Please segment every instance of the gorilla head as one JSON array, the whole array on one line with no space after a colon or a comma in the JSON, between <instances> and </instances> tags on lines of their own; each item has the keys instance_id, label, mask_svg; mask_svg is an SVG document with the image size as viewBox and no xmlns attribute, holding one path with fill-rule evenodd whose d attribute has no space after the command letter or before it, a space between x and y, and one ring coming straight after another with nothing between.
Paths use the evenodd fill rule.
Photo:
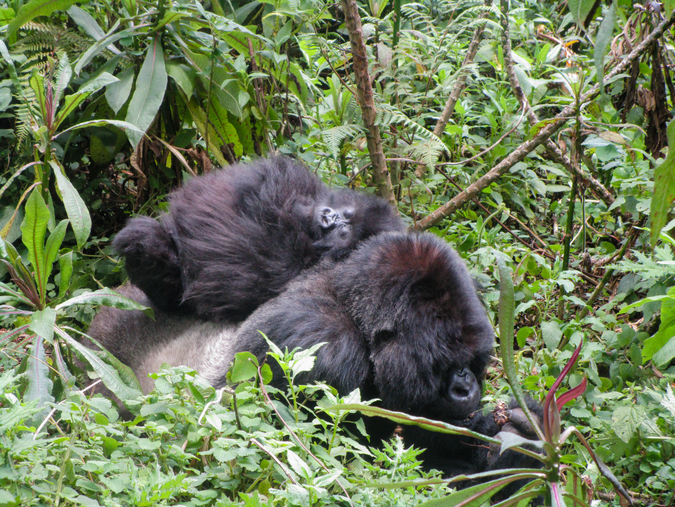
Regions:
<instances>
[{"instance_id":1,"label":"gorilla head","mask_svg":"<svg viewBox=\"0 0 675 507\"><path fill-rule=\"evenodd\" d=\"M239 326L208 323L191 318L157 312L155 322L141 313L107 308L101 311L92 324L89 333L143 378L163 363L195 367L214 387L224 386L230 361L236 352L249 351L264 360L268 348L261 331L282 349L308 348L319 343L325 343L317 352L314 368L298 382L325 381L344 395L359 387L364 398L378 398L384 408L446 421L492 436L500 430L492 414L482 414L480 401L481 385L494 344L493 331L463 262L447 244L429 234L388 233L376 236L365 241L346 258L336 262L327 259L295 279L282 294L265 303ZM405 430L406 441L429 449L424 455L427 466L440 469L450 475L504 467L502 456L495 462L488 460L488 449L475 440L451 435L441 435L412 427ZM390 435L395 425L387 420L373 418L366 421L368 430L375 442ZM284 378L277 365L271 364L274 374L273 384L283 386ZM137 289L126 287L122 291L143 302L144 295ZM509 464L526 465L512 458Z\"/></svg>"},{"instance_id":2,"label":"gorilla head","mask_svg":"<svg viewBox=\"0 0 675 507\"><path fill-rule=\"evenodd\" d=\"M347 189L331 190L299 163L282 157L260 160L253 164L232 166L192 179L170 197L170 212L157 221L146 217L133 218L117 236L113 244L116 251L124 257L130 280L147 294L155 306L166 311L193 315L210 320L234 323L241 322L262 304L280 293L292 279L324 257L339 259L348 254L362 240L385 231L402 231L404 227L394 210L383 200Z\"/></svg>"}]
</instances>

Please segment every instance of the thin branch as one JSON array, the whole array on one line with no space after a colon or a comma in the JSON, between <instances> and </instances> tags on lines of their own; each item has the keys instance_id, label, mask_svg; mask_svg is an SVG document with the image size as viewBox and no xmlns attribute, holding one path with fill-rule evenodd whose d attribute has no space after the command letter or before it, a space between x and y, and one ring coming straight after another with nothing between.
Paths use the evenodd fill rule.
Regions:
<instances>
[{"instance_id":1,"label":"thin branch","mask_svg":"<svg viewBox=\"0 0 675 507\"><path fill-rule=\"evenodd\" d=\"M356 0L341 0L346 22L350 37L354 73L357 93L356 97L360 107L364 124L367 130L366 135L367 144L372 166L372 174L380 195L395 206L396 202L389 172L385 160L379 127L376 123L376 111L371 81L368 70L368 60L361 21Z\"/></svg>"}]
</instances>

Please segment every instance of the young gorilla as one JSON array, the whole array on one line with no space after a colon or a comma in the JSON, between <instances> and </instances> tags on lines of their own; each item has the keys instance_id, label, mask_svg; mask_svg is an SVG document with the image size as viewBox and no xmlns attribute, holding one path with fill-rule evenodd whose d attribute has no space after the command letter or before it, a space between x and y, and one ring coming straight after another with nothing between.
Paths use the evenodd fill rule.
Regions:
<instances>
[{"instance_id":1,"label":"young gorilla","mask_svg":"<svg viewBox=\"0 0 675 507\"><path fill-rule=\"evenodd\" d=\"M293 281L284 293L261 306L240 327L202 322L191 317L171 316L158 311L154 322L141 312L105 308L96 316L89 333L136 373L146 392L153 386L146 374L157 370L162 363L195 367L215 388L226 384L226 373L235 352L252 351L262 362L268 349L260 330L282 349L307 348L324 341L325 345L318 350L314 367L300 382L325 381L344 395L359 387L364 398L380 398L382 407L449 422L492 436L499 431L494 415L481 413L481 383L494 346L492 329L463 262L447 244L431 235L388 233L366 240L347 258L338 262L325 261ZM423 457L428 468L437 468L449 475L481 471L513 464L523 466L526 459L511 451L498 458L489 457L488 448L472 439L438 434L410 427L405 430L406 442L428 448ZM366 418L367 429L375 440L390 436L395 424L383 419ZM149 301L138 288L127 286L120 291L146 305ZM283 375L273 364L274 384L283 385Z\"/></svg>"},{"instance_id":2,"label":"young gorilla","mask_svg":"<svg viewBox=\"0 0 675 507\"><path fill-rule=\"evenodd\" d=\"M383 200L348 189L330 189L299 163L287 158L260 159L253 164L232 166L192 179L170 196L170 211L158 221L145 216L132 219L113 241L114 250L124 257L130 281L146 293L156 307L167 312L189 314L211 321L237 323L243 321L259 306L279 294L291 280L326 256L337 260L353 250L360 241L381 232L404 230L403 224L390 206Z\"/></svg>"}]
</instances>

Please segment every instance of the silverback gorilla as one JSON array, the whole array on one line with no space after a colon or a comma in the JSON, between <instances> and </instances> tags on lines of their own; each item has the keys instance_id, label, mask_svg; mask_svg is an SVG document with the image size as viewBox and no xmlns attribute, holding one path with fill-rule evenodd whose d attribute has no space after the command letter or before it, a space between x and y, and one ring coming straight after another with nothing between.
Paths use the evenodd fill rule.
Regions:
<instances>
[{"instance_id":1,"label":"silverback gorilla","mask_svg":"<svg viewBox=\"0 0 675 507\"><path fill-rule=\"evenodd\" d=\"M383 407L458 424L493 437L499 430L494 415L481 412L481 383L494 346L493 331L466 268L459 256L444 242L429 234L384 233L362 242L349 256L337 262L328 258L294 279L282 294L262 305L240 325L206 322L191 317L156 312L155 322L141 312L103 308L92 323L90 334L137 374L146 391L153 385L146 375L165 363L192 366L215 387L223 386L234 353L251 350L262 362L268 349L260 330L282 349L306 348L325 341L317 353L315 365L301 382L325 381L344 395L359 387L364 398L379 398ZM422 456L428 468L437 468L450 475L523 464L523 457L510 451L495 459L488 458L488 449L473 439L427 432L413 426L405 429L406 442L428 449ZM394 428L390 421L369 417L366 422L369 433L377 440L389 436ZM148 298L135 286L122 287L120 292L147 305ZM275 374L273 384L283 387L283 375L271 365Z\"/></svg>"},{"instance_id":2,"label":"silverback gorilla","mask_svg":"<svg viewBox=\"0 0 675 507\"><path fill-rule=\"evenodd\" d=\"M279 294L291 280L326 256L337 260L350 252L361 241L380 232L404 230L403 224L391 207L382 199L347 189L330 189L299 163L287 158L277 157L246 164L232 166L192 179L170 196L170 212L157 220L147 217L133 218L115 238L113 245L116 252L125 258L125 265L131 282L145 292L156 307L168 312L194 315L212 321L240 323L262 304Z\"/></svg>"}]
</instances>

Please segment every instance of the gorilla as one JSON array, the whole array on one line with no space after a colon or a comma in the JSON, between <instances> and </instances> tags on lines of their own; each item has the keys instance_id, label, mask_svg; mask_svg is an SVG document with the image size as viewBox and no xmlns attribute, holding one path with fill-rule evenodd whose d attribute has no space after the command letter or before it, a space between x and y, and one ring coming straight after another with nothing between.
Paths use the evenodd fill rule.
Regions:
<instances>
[{"instance_id":1,"label":"gorilla","mask_svg":"<svg viewBox=\"0 0 675 507\"><path fill-rule=\"evenodd\" d=\"M328 258L295 278L283 293L265 303L241 324L206 322L193 317L157 311L154 322L139 311L126 311L110 308L100 310L88 333L135 372L147 393L153 386L147 374L158 370L162 363L192 366L216 388L226 385L226 374L235 353L248 350L264 360L268 347L260 331L282 349L307 348L322 342L313 368L299 382L324 381L344 395L359 387L364 399L379 398L384 408L449 422L493 437L500 429L494 414L481 411L481 384L494 347L493 330L463 261L448 244L429 234L384 233L363 241L350 255L338 262ZM441 469L447 476L515 465L523 467L528 459L512 451L495 458L484 445L470 438L428 432L416 427L408 427L404 434L407 443L427 448L422 456L427 467ZM380 418L366 418L367 429L374 441L390 436L396 424ZM120 292L143 304L151 304L147 296L135 286L125 286ZM283 388L284 378L277 365L270 364L274 374L273 385Z\"/></svg>"},{"instance_id":2,"label":"gorilla","mask_svg":"<svg viewBox=\"0 0 675 507\"><path fill-rule=\"evenodd\" d=\"M170 212L157 220L147 217L133 218L115 238L113 247L124 259L130 281L148 295L154 306L166 312L192 315L214 322L238 323L243 321L259 306L281 293L290 281L325 257L340 260L361 241L380 232L403 231L404 225L392 207L382 199L347 189L330 189L299 163L287 158L260 159L255 163L232 166L192 179L170 196Z\"/></svg>"}]
</instances>

